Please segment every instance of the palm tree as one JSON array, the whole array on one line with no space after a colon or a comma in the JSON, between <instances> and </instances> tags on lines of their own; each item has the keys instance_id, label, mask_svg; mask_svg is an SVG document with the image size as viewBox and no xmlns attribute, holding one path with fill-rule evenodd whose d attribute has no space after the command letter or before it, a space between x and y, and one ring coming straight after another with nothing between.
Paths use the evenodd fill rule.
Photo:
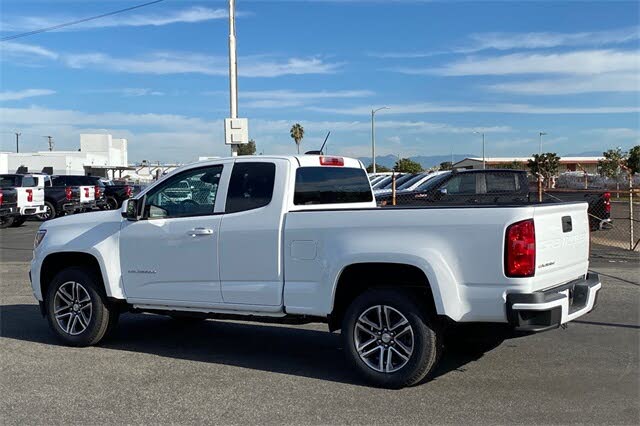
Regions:
<instances>
[{"instance_id":1,"label":"palm tree","mask_svg":"<svg viewBox=\"0 0 640 426\"><path fill-rule=\"evenodd\" d=\"M290 135L294 140L297 146L297 153L300 154L300 144L304 136L304 129L299 123L295 123L292 127L290 131Z\"/></svg>"}]
</instances>

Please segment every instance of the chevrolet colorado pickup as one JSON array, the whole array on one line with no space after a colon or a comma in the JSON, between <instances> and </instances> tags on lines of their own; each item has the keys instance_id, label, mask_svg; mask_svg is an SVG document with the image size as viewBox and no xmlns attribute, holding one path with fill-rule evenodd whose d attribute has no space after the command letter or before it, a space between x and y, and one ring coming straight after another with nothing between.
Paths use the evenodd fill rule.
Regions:
<instances>
[{"instance_id":1,"label":"chevrolet colorado pickup","mask_svg":"<svg viewBox=\"0 0 640 426\"><path fill-rule=\"evenodd\" d=\"M588 273L589 234L586 203L382 208L376 207L365 169L360 161L341 157L307 155L243 157L205 161L181 167L125 202L121 210L96 212L65 217L43 223L36 235L30 273L33 292L54 334L69 346L97 345L115 326L120 312L148 312L180 318L230 318L289 323L327 322L330 331L341 330L346 358L364 379L377 386L398 388L418 383L432 371L441 353L448 324L487 323L526 333L556 328L591 311L601 286L598 275ZM189 197L178 195L186 182L190 188Z\"/></svg>"}]
</instances>

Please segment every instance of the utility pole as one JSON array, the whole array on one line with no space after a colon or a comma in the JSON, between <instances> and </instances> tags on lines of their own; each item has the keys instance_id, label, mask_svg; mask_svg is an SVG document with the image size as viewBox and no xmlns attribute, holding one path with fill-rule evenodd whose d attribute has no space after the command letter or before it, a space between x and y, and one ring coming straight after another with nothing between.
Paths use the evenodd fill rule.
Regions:
<instances>
[{"instance_id":1,"label":"utility pole","mask_svg":"<svg viewBox=\"0 0 640 426\"><path fill-rule=\"evenodd\" d=\"M16 132L15 131L16 141L16 153L19 153L19 138L21 134L22 133Z\"/></svg>"},{"instance_id":2,"label":"utility pole","mask_svg":"<svg viewBox=\"0 0 640 426\"><path fill-rule=\"evenodd\" d=\"M539 155L543 154L542 153L542 137L543 135L547 135L547 133L541 131L540 133L539 131Z\"/></svg>"},{"instance_id":3,"label":"utility pole","mask_svg":"<svg viewBox=\"0 0 640 426\"><path fill-rule=\"evenodd\" d=\"M372 173L376 173L376 163L375 142L375 113L381 110L387 109L391 109L385 106L371 111L371 120L372 154Z\"/></svg>"},{"instance_id":4,"label":"utility pole","mask_svg":"<svg viewBox=\"0 0 640 426\"><path fill-rule=\"evenodd\" d=\"M230 32L229 37L229 65L230 87L230 118L234 119L238 118L238 103L237 70L236 34L235 27L235 0L229 0L229 28ZM237 144L231 144L231 154L233 158L238 155L238 148Z\"/></svg>"}]
</instances>

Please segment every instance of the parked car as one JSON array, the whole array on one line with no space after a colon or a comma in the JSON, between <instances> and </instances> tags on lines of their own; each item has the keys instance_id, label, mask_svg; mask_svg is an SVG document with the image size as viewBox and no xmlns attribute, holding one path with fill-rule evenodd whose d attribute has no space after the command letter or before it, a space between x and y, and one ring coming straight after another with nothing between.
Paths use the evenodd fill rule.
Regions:
<instances>
[{"instance_id":1,"label":"parked car","mask_svg":"<svg viewBox=\"0 0 640 426\"><path fill-rule=\"evenodd\" d=\"M543 200L549 202L570 202L583 201L589 203L589 215L590 229L593 231L610 229L614 223L611 217L611 193L606 190L581 190L559 189L545 189Z\"/></svg>"},{"instance_id":2,"label":"parked car","mask_svg":"<svg viewBox=\"0 0 640 426\"><path fill-rule=\"evenodd\" d=\"M417 384L436 367L445 335L455 325L479 322L523 334L551 329L581 317L593 309L601 284L597 274L589 272L589 233L586 203L491 205L478 209L453 204L427 208L377 208L363 163L349 158L306 155L298 156L251 156L210 160L181 167L124 203L122 210L70 216L43 223L36 235L30 271L32 290L54 334L69 346L97 345L115 327L120 312L147 312L181 318L228 318L290 323L327 322L330 331L342 330L343 348L350 364L364 379L377 386L396 388ZM183 187L183 182L198 188L198 197L179 201L165 195Z\"/></svg>"},{"instance_id":3,"label":"parked car","mask_svg":"<svg viewBox=\"0 0 640 426\"><path fill-rule=\"evenodd\" d=\"M15 219L20 217L17 206L17 192L15 188L11 186L2 186L4 181L0 176L0 230L12 226Z\"/></svg>"},{"instance_id":4,"label":"parked car","mask_svg":"<svg viewBox=\"0 0 640 426\"><path fill-rule=\"evenodd\" d=\"M90 176L74 175L58 175L51 177L53 186L58 187L77 187L79 194L79 205L76 212L85 211L90 211L96 208L96 192L100 195L100 186L95 184L94 180ZM98 191L96 191L96 187L98 187Z\"/></svg>"},{"instance_id":5,"label":"parked car","mask_svg":"<svg viewBox=\"0 0 640 426\"><path fill-rule=\"evenodd\" d=\"M427 181L437 176L447 173L446 171L438 171L434 172L428 172L420 173L415 175L411 178L399 184L396 181L396 194L400 196L404 195L416 190L416 189ZM387 189L382 189L374 192L376 199L385 195L392 193L392 187Z\"/></svg>"},{"instance_id":6,"label":"parked car","mask_svg":"<svg viewBox=\"0 0 640 426\"><path fill-rule=\"evenodd\" d=\"M75 186L65 185L63 179L59 179L46 175L38 175L38 178L44 180L45 206L45 212L37 216L41 220L49 220L61 216L74 213L82 208L80 201L80 186Z\"/></svg>"},{"instance_id":7,"label":"parked car","mask_svg":"<svg viewBox=\"0 0 640 426\"><path fill-rule=\"evenodd\" d=\"M140 192L142 186L138 185L125 183L119 183L112 181L106 181L104 189L104 194L106 202L106 209L110 209L112 210L120 208L124 200L128 199Z\"/></svg>"},{"instance_id":8,"label":"parked car","mask_svg":"<svg viewBox=\"0 0 640 426\"><path fill-rule=\"evenodd\" d=\"M17 214L7 218L5 221L5 227L10 226L21 226L29 217L43 213L45 211L44 202L44 189L43 182L39 182L32 174L2 174L0 177L0 187L5 188L15 188L17 199ZM10 224L6 225L10 220Z\"/></svg>"}]
</instances>

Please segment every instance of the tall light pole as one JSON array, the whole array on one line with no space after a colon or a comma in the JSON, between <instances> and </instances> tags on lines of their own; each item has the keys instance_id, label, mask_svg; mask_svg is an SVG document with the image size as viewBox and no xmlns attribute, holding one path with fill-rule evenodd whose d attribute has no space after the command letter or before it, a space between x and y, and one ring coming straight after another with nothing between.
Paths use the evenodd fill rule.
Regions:
<instances>
[{"instance_id":1,"label":"tall light pole","mask_svg":"<svg viewBox=\"0 0 640 426\"><path fill-rule=\"evenodd\" d=\"M22 133L16 132L15 131L16 141L16 153L19 153L19 138L21 134Z\"/></svg>"},{"instance_id":2,"label":"tall light pole","mask_svg":"<svg viewBox=\"0 0 640 426\"><path fill-rule=\"evenodd\" d=\"M486 169L485 149L485 136L484 132L482 132L474 131L474 134L481 134L482 138L482 159L483 169Z\"/></svg>"},{"instance_id":3,"label":"tall light pole","mask_svg":"<svg viewBox=\"0 0 640 426\"><path fill-rule=\"evenodd\" d=\"M230 118L234 119L238 118L238 104L237 81L237 61L236 42L235 19L235 0L229 0L229 66L230 88ZM231 155L235 157L238 155L238 145L232 143L231 148Z\"/></svg>"},{"instance_id":4,"label":"tall light pole","mask_svg":"<svg viewBox=\"0 0 640 426\"><path fill-rule=\"evenodd\" d=\"M542 137L543 135L547 135L547 133L541 131L540 133L539 131L539 155L543 154L542 153Z\"/></svg>"},{"instance_id":5,"label":"tall light pole","mask_svg":"<svg viewBox=\"0 0 640 426\"><path fill-rule=\"evenodd\" d=\"M375 113L381 110L387 109L391 109L390 108L385 106L377 109L372 109L371 114L371 121L372 149L372 173L376 173L376 164L375 141Z\"/></svg>"}]
</instances>

